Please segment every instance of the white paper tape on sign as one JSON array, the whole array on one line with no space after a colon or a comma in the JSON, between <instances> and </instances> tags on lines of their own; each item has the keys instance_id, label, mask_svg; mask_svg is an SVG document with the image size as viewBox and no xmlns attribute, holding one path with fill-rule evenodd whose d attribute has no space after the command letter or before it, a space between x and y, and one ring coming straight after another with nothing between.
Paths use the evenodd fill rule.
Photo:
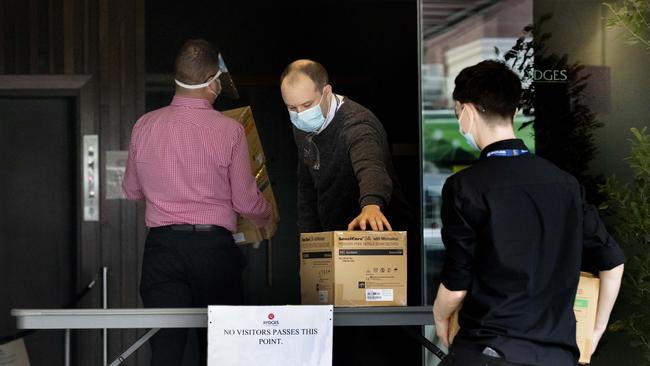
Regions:
<instances>
[{"instance_id":1,"label":"white paper tape on sign","mask_svg":"<svg viewBox=\"0 0 650 366\"><path fill-rule=\"evenodd\" d=\"M312 306L208 306L208 366L250 366L263 364L267 366L332 366L333 310L332 305Z\"/></svg>"}]
</instances>

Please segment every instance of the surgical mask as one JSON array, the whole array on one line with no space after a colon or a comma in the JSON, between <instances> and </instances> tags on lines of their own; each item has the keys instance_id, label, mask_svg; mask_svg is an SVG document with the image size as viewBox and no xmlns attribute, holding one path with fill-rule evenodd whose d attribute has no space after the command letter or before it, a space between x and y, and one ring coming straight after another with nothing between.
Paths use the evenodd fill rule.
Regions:
<instances>
[{"instance_id":1,"label":"surgical mask","mask_svg":"<svg viewBox=\"0 0 650 366\"><path fill-rule=\"evenodd\" d=\"M320 100L317 104L312 107L301 112L289 111L290 120L295 127L300 130L309 133L315 133L324 125L325 119L320 106L324 95L323 93Z\"/></svg>"},{"instance_id":2,"label":"surgical mask","mask_svg":"<svg viewBox=\"0 0 650 366\"><path fill-rule=\"evenodd\" d=\"M220 80L217 78L223 73L220 69L211 79L204 83L200 84L196 84L190 85L191 84L186 84L176 79L174 80L177 85L184 88L189 89L194 89L192 90L200 89L206 87L208 87L208 89L211 93L215 95L215 97L219 95L208 86L214 81L217 80L217 81L221 87Z\"/></svg>"},{"instance_id":3,"label":"surgical mask","mask_svg":"<svg viewBox=\"0 0 650 366\"><path fill-rule=\"evenodd\" d=\"M463 132L461 122L460 122L465 109L463 108L459 117L458 116L459 128L459 132L465 139L468 145L477 151L481 150L477 144L471 132ZM470 124L470 128L471 130L471 126Z\"/></svg>"}]
</instances>

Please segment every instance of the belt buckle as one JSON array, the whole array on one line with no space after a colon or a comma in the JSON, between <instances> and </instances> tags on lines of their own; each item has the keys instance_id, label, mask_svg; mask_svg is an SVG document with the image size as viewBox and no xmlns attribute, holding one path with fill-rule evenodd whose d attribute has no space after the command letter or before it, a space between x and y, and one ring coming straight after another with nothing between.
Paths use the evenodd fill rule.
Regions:
<instances>
[{"instance_id":1,"label":"belt buckle","mask_svg":"<svg viewBox=\"0 0 650 366\"><path fill-rule=\"evenodd\" d=\"M190 224L175 224L171 226L171 229L175 231L194 231L194 226Z\"/></svg>"},{"instance_id":2,"label":"belt buckle","mask_svg":"<svg viewBox=\"0 0 650 366\"><path fill-rule=\"evenodd\" d=\"M496 358L502 358L502 357L497 351L492 348L488 346L487 346L483 349L482 354L484 355Z\"/></svg>"},{"instance_id":3,"label":"belt buckle","mask_svg":"<svg viewBox=\"0 0 650 366\"><path fill-rule=\"evenodd\" d=\"M193 225L195 231L212 231L213 225L207 224L197 224Z\"/></svg>"}]
</instances>

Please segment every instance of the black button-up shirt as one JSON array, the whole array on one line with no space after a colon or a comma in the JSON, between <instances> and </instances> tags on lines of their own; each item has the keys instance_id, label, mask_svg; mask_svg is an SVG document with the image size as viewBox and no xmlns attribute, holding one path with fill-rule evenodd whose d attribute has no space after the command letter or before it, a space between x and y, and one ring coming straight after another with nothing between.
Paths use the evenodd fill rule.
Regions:
<instances>
[{"instance_id":1,"label":"black button-up shirt","mask_svg":"<svg viewBox=\"0 0 650 366\"><path fill-rule=\"evenodd\" d=\"M448 178L442 190L442 237L446 250L446 258L440 281L451 291L468 290L460 315L460 333L454 342L479 344L492 347L503 353L509 361L535 365L547 365L579 354L576 344L576 323L573 308L581 267L593 271L612 269L625 261L620 248L607 232L594 207L585 202L582 188L575 178L547 161L531 153L515 156L498 156L505 151L527 149L522 140L502 140L486 147L474 165Z\"/></svg>"}]
</instances>

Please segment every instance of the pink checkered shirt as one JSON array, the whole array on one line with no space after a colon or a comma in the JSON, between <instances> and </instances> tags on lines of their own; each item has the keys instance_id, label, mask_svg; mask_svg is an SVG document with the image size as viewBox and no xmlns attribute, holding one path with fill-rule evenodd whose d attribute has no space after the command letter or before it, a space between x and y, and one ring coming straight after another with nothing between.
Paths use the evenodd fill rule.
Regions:
<instances>
[{"instance_id":1,"label":"pink checkered shirt","mask_svg":"<svg viewBox=\"0 0 650 366\"><path fill-rule=\"evenodd\" d=\"M250 169L247 143L243 125L213 109L207 100L175 96L169 106L147 113L139 119L133 128L126 169L122 187L126 197L131 200L146 199L146 223L149 228L174 224L213 224L235 231L237 212L260 227L268 224L271 216L271 207L258 190Z\"/></svg>"}]
</instances>

